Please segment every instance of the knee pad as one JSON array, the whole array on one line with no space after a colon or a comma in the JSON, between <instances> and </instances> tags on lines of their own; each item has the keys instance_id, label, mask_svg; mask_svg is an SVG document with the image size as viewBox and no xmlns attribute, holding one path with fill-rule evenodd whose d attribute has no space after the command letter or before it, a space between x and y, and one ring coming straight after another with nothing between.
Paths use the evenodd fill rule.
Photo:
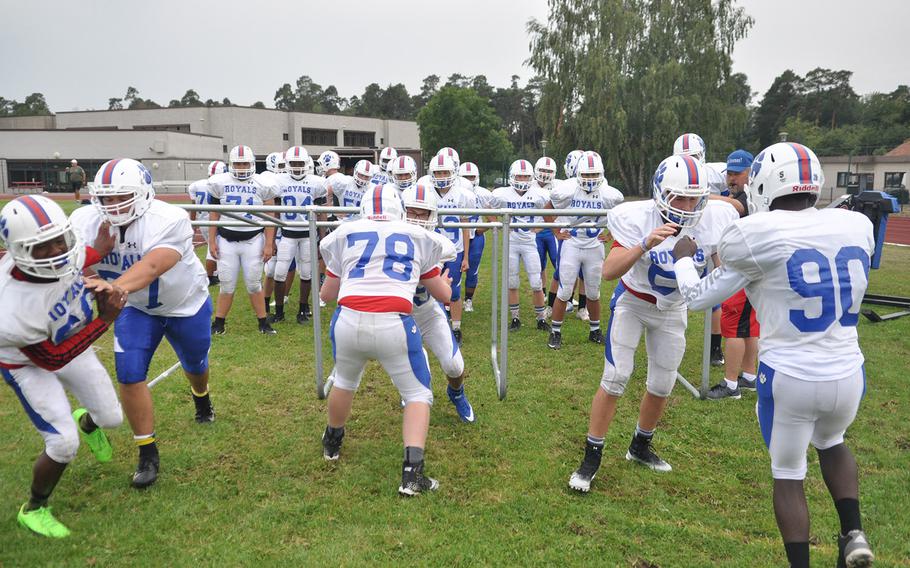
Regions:
<instances>
[{"instance_id":1,"label":"knee pad","mask_svg":"<svg viewBox=\"0 0 910 568\"><path fill-rule=\"evenodd\" d=\"M605 365L601 380L600 387L607 393L613 396L622 397L630 376L623 376L618 374L616 367L605 360Z\"/></svg>"},{"instance_id":2,"label":"knee pad","mask_svg":"<svg viewBox=\"0 0 910 568\"><path fill-rule=\"evenodd\" d=\"M543 290L542 281L540 272L536 273L532 273L528 275L530 289L534 292L541 291Z\"/></svg>"},{"instance_id":3,"label":"knee pad","mask_svg":"<svg viewBox=\"0 0 910 568\"><path fill-rule=\"evenodd\" d=\"M464 360L459 349L452 357L444 361L440 361L440 365L447 378L456 378L461 376L464 371Z\"/></svg>"},{"instance_id":4,"label":"knee pad","mask_svg":"<svg viewBox=\"0 0 910 568\"><path fill-rule=\"evenodd\" d=\"M508 289L519 289L519 277L517 273L513 275L510 273L508 280Z\"/></svg>"},{"instance_id":5,"label":"knee pad","mask_svg":"<svg viewBox=\"0 0 910 568\"><path fill-rule=\"evenodd\" d=\"M653 395L662 398L667 398L671 393L675 384L677 376L675 369L672 373L666 372L653 373L649 369L648 377L646 383L646 391Z\"/></svg>"},{"instance_id":6,"label":"knee pad","mask_svg":"<svg viewBox=\"0 0 910 568\"><path fill-rule=\"evenodd\" d=\"M48 456L56 462L65 464L73 461L76 457L79 445L79 436L75 427L71 431L68 428L64 433L50 435L46 437L45 444L45 451Z\"/></svg>"},{"instance_id":7,"label":"knee pad","mask_svg":"<svg viewBox=\"0 0 910 568\"><path fill-rule=\"evenodd\" d=\"M220 293L227 294L234 294L236 287L236 282L233 275L226 278L219 274L219 289Z\"/></svg>"},{"instance_id":8,"label":"knee pad","mask_svg":"<svg viewBox=\"0 0 910 568\"><path fill-rule=\"evenodd\" d=\"M112 405L110 405L99 411L92 411L90 414L94 423L101 428L110 429L119 427L123 421L123 413L120 404L119 403Z\"/></svg>"},{"instance_id":9,"label":"knee pad","mask_svg":"<svg viewBox=\"0 0 910 568\"><path fill-rule=\"evenodd\" d=\"M262 289L262 283L258 271L253 272L255 273L249 275L249 277L245 272L244 278L247 291L251 294L260 292Z\"/></svg>"},{"instance_id":10,"label":"knee pad","mask_svg":"<svg viewBox=\"0 0 910 568\"><path fill-rule=\"evenodd\" d=\"M300 262L297 269L300 280L311 280L312 274L312 268L310 262Z\"/></svg>"}]
</instances>

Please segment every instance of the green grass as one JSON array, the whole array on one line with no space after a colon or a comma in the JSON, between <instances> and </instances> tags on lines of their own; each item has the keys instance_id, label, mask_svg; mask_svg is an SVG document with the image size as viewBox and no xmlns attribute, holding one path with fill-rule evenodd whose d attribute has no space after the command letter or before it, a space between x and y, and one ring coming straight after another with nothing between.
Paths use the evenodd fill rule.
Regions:
<instances>
[{"instance_id":1,"label":"green grass","mask_svg":"<svg viewBox=\"0 0 910 568\"><path fill-rule=\"evenodd\" d=\"M498 401L489 360L489 269L484 270L474 312L464 317L467 388L479 422L463 426L445 396L443 375L433 361L435 403L427 451L428 472L441 481L439 493L408 501L397 496L401 460L400 411L397 393L379 366L370 365L356 400L340 462L331 465L321 458L320 436L325 425L325 404L313 395L312 328L280 323L278 337L260 336L246 299L237 297L226 336L215 338L211 355L212 395L219 417L211 427L195 426L188 384L178 373L153 389L162 462L159 484L142 493L127 486L136 459L127 425L113 432L114 461L97 465L83 445L52 498L56 514L74 533L64 541L42 541L16 526L15 510L27 498L32 462L43 446L10 389L0 387L0 566L65 565L139 566L416 564L431 565L772 566L786 562L771 508L769 462L755 419L753 393L738 401L708 402L695 400L681 387L675 389L656 438L657 449L675 468L664 476L630 464L623 459L643 391L644 350L606 442L603 466L589 495L573 495L565 484L582 455L590 401L603 371L603 349L585 342L587 327L572 317L564 326L564 348L556 354L545 347L546 335L527 326L510 338L510 388L506 401ZM869 390L848 438L860 464L864 522L882 566L910 566L910 517L907 361L910 350L910 317L874 326L861 317L859 330L867 361ZM812 520L813 567L835 564L837 518L818 471L815 454L811 453L807 489ZM910 296L910 248L887 247L883 269L872 274L871 292ZM690 345L681 370L686 376L698 376L702 315L691 315ZM153 360L152 376L177 360L166 344ZM99 341L98 353L112 372L112 335ZM523 321L533 322L527 294L522 293Z\"/></svg>"}]
</instances>

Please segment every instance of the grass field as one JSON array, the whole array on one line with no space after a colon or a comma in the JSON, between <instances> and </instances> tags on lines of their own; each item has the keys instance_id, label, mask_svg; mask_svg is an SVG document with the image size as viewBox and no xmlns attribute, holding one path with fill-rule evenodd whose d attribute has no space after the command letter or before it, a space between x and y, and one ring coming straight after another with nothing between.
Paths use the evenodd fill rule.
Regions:
<instances>
[{"instance_id":1,"label":"grass field","mask_svg":"<svg viewBox=\"0 0 910 568\"><path fill-rule=\"evenodd\" d=\"M671 474L656 474L631 464L623 458L636 419L645 369L643 353L607 439L603 465L590 494L581 496L567 490L568 477L581 458L590 402L603 368L603 349L586 342L586 324L567 318L561 352L546 349L546 335L527 326L510 338L510 389L506 401L498 402L489 360L489 266L485 264L474 313L464 315L467 389L479 421L463 426L445 396L442 374L433 362L435 397L426 468L441 484L439 493L407 501L396 494L401 462L400 411L397 393L379 366L370 365L355 403L340 462L332 465L322 460L320 438L325 422L325 404L313 395L312 327L284 323L275 338L258 335L247 301L237 298L226 335L215 339L211 355L212 395L219 419L209 427L196 426L187 382L178 373L153 389L162 463L158 485L139 493L127 485L136 461L128 426L114 430L115 460L101 466L83 446L51 499L57 515L74 533L66 541L43 541L16 526L15 510L27 498L32 462L43 446L10 389L0 388L0 566L178 566L407 564L433 566L466 565L679 566L779 566L786 563L771 507L769 462L754 415L754 393L738 401L699 402L678 386L655 438L656 449L675 467ZM859 460L864 523L881 566L910 566L910 445L907 379L910 317L874 326L862 317L858 328L867 361L868 391L848 439ZM811 452L807 490L812 518L813 566L835 565L837 518ZM910 296L910 248L888 247L882 269L872 273L870 292ZM684 376L698 376L702 314L690 315L690 346L682 367ZM169 346L163 346L152 363L153 376L177 361ZM112 336L109 332L98 344L99 355L113 373ZM533 323L527 294L522 294L523 321Z\"/></svg>"}]
</instances>

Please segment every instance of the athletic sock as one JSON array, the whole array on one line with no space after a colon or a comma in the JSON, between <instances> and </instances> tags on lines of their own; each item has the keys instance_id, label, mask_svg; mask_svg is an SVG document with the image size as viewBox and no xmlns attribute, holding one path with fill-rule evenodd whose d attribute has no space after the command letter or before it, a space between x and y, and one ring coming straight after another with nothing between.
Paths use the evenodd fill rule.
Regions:
<instances>
[{"instance_id":1,"label":"athletic sock","mask_svg":"<svg viewBox=\"0 0 910 568\"><path fill-rule=\"evenodd\" d=\"M452 329L455 330L460 330L461 325L461 321L459 320L454 320L453 318L452 323Z\"/></svg>"},{"instance_id":2,"label":"athletic sock","mask_svg":"<svg viewBox=\"0 0 910 568\"><path fill-rule=\"evenodd\" d=\"M298 313L307 313L308 309L308 303L304 303L303 302L299 303L299 309Z\"/></svg>"},{"instance_id":3,"label":"athletic sock","mask_svg":"<svg viewBox=\"0 0 910 568\"><path fill-rule=\"evenodd\" d=\"M50 495L41 495L37 493L33 490L31 490L31 495L27 506L26 507L26 511L32 511L46 506Z\"/></svg>"},{"instance_id":4,"label":"athletic sock","mask_svg":"<svg viewBox=\"0 0 910 568\"><path fill-rule=\"evenodd\" d=\"M157 444L157 440L154 433L147 435L134 436L134 443L138 446L140 459L150 459L157 458L158 454Z\"/></svg>"},{"instance_id":5,"label":"athletic sock","mask_svg":"<svg viewBox=\"0 0 910 568\"><path fill-rule=\"evenodd\" d=\"M834 503L839 516L841 527L841 535L846 535L853 530L862 530L862 526L860 512L859 499L845 498L835 501Z\"/></svg>"},{"instance_id":6,"label":"athletic sock","mask_svg":"<svg viewBox=\"0 0 910 568\"><path fill-rule=\"evenodd\" d=\"M578 301L578 306L577 304L578 309L584 309L586 308L587 300L587 296L583 294L579 294Z\"/></svg>"},{"instance_id":7,"label":"athletic sock","mask_svg":"<svg viewBox=\"0 0 910 568\"><path fill-rule=\"evenodd\" d=\"M471 300L473 299L474 291L472 290L465 292L465 300Z\"/></svg>"},{"instance_id":8,"label":"athletic sock","mask_svg":"<svg viewBox=\"0 0 910 568\"><path fill-rule=\"evenodd\" d=\"M270 310L271 298L270 296L266 296L265 295L264 300L266 311L268 314Z\"/></svg>"},{"instance_id":9,"label":"athletic sock","mask_svg":"<svg viewBox=\"0 0 910 568\"><path fill-rule=\"evenodd\" d=\"M204 393L201 394L197 393L191 386L191 390L195 406L197 411L204 410L208 410L211 406L208 388Z\"/></svg>"},{"instance_id":10,"label":"athletic sock","mask_svg":"<svg viewBox=\"0 0 910 568\"><path fill-rule=\"evenodd\" d=\"M653 430L644 430L637 423L635 430L635 436L646 440L650 440L653 438L654 432Z\"/></svg>"},{"instance_id":11,"label":"athletic sock","mask_svg":"<svg viewBox=\"0 0 910 568\"><path fill-rule=\"evenodd\" d=\"M220 317L215 317L215 324L219 324L223 328L226 322L226 318Z\"/></svg>"},{"instance_id":12,"label":"athletic sock","mask_svg":"<svg viewBox=\"0 0 910 568\"><path fill-rule=\"evenodd\" d=\"M738 381L734 379L735 380L731 380L726 378L724 380L726 384L727 387L731 390L736 390L738 387Z\"/></svg>"},{"instance_id":13,"label":"athletic sock","mask_svg":"<svg viewBox=\"0 0 910 568\"><path fill-rule=\"evenodd\" d=\"M276 304L275 309L275 316L280 317L284 316L284 307L283 303L281 304Z\"/></svg>"},{"instance_id":14,"label":"athletic sock","mask_svg":"<svg viewBox=\"0 0 910 568\"><path fill-rule=\"evenodd\" d=\"M267 316L262 318L257 318L258 320L259 326L260 328L264 327L268 325L268 320Z\"/></svg>"},{"instance_id":15,"label":"athletic sock","mask_svg":"<svg viewBox=\"0 0 910 568\"><path fill-rule=\"evenodd\" d=\"M415 465L423 462L424 458L424 449L422 448L411 446L407 446L404 450L404 461L409 464Z\"/></svg>"},{"instance_id":16,"label":"athletic sock","mask_svg":"<svg viewBox=\"0 0 910 568\"><path fill-rule=\"evenodd\" d=\"M79 427L82 432L86 434L90 434L95 431L98 427L94 422L88 412L87 412L81 416L79 420Z\"/></svg>"},{"instance_id":17,"label":"athletic sock","mask_svg":"<svg viewBox=\"0 0 910 568\"><path fill-rule=\"evenodd\" d=\"M600 320L589 320L590 331L596 331L600 329Z\"/></svg>"},{"instance_id":18,"label":"athletic sock","mask_svg":"<svg viewBox=\"0 0 910 568\"><path fill-rule=\"evenodd\" d=\"M561 333L561 327L563 323L563 321L559 321L553 320L551 322L551 329L552 331L557 333Z\"/></svg>"},{"instance_id":19,"label":"athletic sock","mask_svg":"<svg viewBox=\"0 0 910 568\"><path fill-rule=\"evenodd\" d=\"M711 350L716 351L721 349L721 334L715 334L711 333Z\"/></svg>"},{"instance_id":20,"label":"athletic sock","mask_svg":"<svg viewBox=\"0 0 910 568\"><path fill-rule=\"evenodd\" d=\"M548 295L548 299L547 301L548 307L553 308L557 296L556 292L549 292Z\"/></svg>"},{"instance_id":21,"label":"athletic sock","mask_svg":"<svg viewBox=\"0 0 910 568\"><path fill-rule=\"evenodd\" d=\"M809 542L790 542L788 543L784 543L787 557L790 564L790 568L809 568Z\"/></svg>"},{"instance_id":22,"label":"athletic sock","mask_svg":"<svg viewBox=\"0 0 910 568\"><path fill-rule=\"evenodd\" d=\"M545 311L545 307L543 306L535 306L534 309L537 321L538 320L543 320L546 318Z\"/></svg>"},{"instance_id":23,"label":"athletic sock","mask_svg":"<svg viewBox=\"0 0 910 568\"><path fill-rule=\"evenodd\" d=\"M509 308L511 315L511 317L514 319L519 317L519 304L511 304L510 303Z\"/></svg>"},{"instance_id":24,"label":"athletic sock","mask_svg":"<svg viewBox=\"0 0 910 568\"><path fill-rule=\"evenodd\" d=\"M604 437L596 437L588 433L586 440L587 443L593 446L602 448L604 445Z\"/></svg>"},{"instance_id":25,"label":"athletic sock","mask_svg":"<svg viewBox=\"0 0 910 568\"><path fill-rule=\"evenodd\" d=\"M741 374L742 378L751 383L755 381L756 380L756 376L757 375L744 372L742 373Z\"/></svg>"}]
</instances>

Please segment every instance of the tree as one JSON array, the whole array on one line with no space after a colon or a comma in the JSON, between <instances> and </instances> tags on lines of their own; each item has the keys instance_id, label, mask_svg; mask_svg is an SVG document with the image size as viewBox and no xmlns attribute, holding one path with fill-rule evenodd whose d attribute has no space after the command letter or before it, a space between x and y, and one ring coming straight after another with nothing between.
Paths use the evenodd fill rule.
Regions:
<instances>
[{"instance_id":1,"label":"tree","mask_svg":"<svg viewBox=\"0 0 910 568\"><path fill-rule=\"evenodd\" d=\"M192 89L188 89L180 100L170 100L168 107L186 107L205 106L205 103L200 98L198 93Z\"/></svg>"},{"instance_id":2,"label":"tree","mask_svg":"<svg viewBox=\"0 0 910 568\"><path fill-rule=\"evenodd\" d=\"M274 98L275 108L279 110L289 111L294 110L295 102L295 94L290 84L286 83L276 91Z\"/></svg>"},{"instance_id":3,"label":"tree","mask_svg":"<svg viewBox=\"0 0 910 568\"><path fill-rule=\"evenodd\" d=\"M123 110L123 99L119 98L109 98L109 105L108 110Z\"/></svg>"},{"instance_id":4,"label":"tree","mask_svg":"<svg viewBox=\"0 0 910 568\"><path fill-rule=\"evenodd\" d=\"M266 107L263 102L259 101L255 101L251 106L251 108L263 109L267 108Z\"/></svg>"},{"instance_id":5,"label":"tree","mask_svg":"<svg viewBox=\"0 0 910 568\"><path fill-rule=\"evenodd\" d=\"M418 110L428 103L430 98L438 92L440 77L436 74L425 77L423 80L421 89L419 94L413 97L413 107Z\"/></svg>"},{"instance_id":6,"label":"tree","mask_svg":"<svg viewBox=\"0 0 910 568\"><path fill-rule=\"evenodd\" d=\"M496 113L489 103L471 89L446 86L430 99L418 113L416 118L420 133L421 147L425 155L432 156L441 147L449 146L458 148L462 161L474 161L483 172L487 172L491 175L502 170L505 163L512 155L512 147Z\"/></svg>"},{"instance_id":7,"label":"tree","mask_svg":"<svg viewBox=\"0 0 910 568\"><path fill-rule=\"evenodd\" d=\"M753 20L731 0L637 0L549 0L548 22L530 21L527 28L531 37L530 67L543 78L538 115L544 135L552 141L554 150L564 152L577 147L597 150L604 156L609 176L619 177L627 192L645 194L655 166L671 152L673 140L682 132L695 131L708 141L710 157L724 156L731 148L711 144L713 140L736 137L743 110L734 98L736 81L731 81L731 53L736 42L745 36Z\"/></svg>"}]
</instances>

